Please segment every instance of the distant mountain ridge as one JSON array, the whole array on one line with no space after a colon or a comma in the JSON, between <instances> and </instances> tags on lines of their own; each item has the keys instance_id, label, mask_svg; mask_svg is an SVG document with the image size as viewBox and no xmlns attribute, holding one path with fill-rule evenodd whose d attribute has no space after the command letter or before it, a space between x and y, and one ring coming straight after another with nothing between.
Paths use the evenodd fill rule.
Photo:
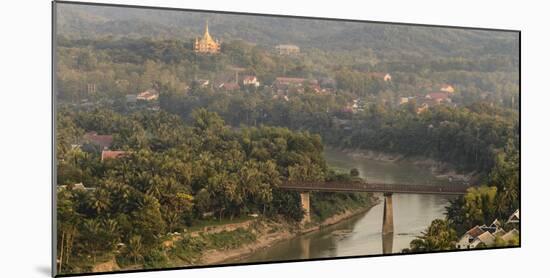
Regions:
<instances>
[{"instance_id":1,"label":"distant mountain ridge","mask_svg":"<svg viewBox=\"0 0 550 278\"><path fill-rule=\"evenodd\" d=\"M89 6L69 4L58 4L58 34L70 38L86 38L90 39L107 36L122 37L189 40L202 34L206 20L208 20L212 35L223 40L241 39L253 43L270 47L282 43L292 43L304 48L312 47L328 50L339 50L348 51L370 48L377 52L394 51L425 56L466 56L473 59L481 55L510 55L518 57L518 33L507 32L412 26L372 23L301 19L295 18L258 16L146 9L97 6Z\"/></svg>"}]
</instances>

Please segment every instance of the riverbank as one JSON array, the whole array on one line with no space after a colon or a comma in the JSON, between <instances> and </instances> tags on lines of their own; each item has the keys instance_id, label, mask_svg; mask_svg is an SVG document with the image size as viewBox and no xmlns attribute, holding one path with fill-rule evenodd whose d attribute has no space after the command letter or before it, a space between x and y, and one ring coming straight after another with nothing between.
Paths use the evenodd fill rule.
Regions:
<instances>
[{"instance_id":1,"label":"riverbank","mask_svg":"<svg viewBox=\"0 0 550 278\"><path fill-rule=\"evenodd\" d=\"M365 159L382 162L391 163L410 163L430 170L431 173L437 178L443 180L473 184L479 181L480 177L479 173L475 171L465 172L458 171L456 166L451 163L439 161L430 158L419 156L407 156L400 154L382 152L378 151L361 149L339 148L328 146L324 146L328 150L339 151L354 159Z\"/></svg>"},{"instance_id":2,"label":"riverbank","mask_svg":"<svg viewBox=\"0 0 550 278\"><path fill-rule=\"evenodd\" d=\"M287 220L283 217L267 218L255 218L237 222L215 225L204 226L199 230L182 233L173 233L166 236L158 250L158 261L152 261L138 264L125 260L119 260L114 256L104 259L90 267L91 272L98 272L155 268L166 267L181 267L201 265L218 265L248 257L257 251L271 247L276 244L305 234L312 233L342 222L360 214L367 212L380 203L378 198L371 196L369 202L363 206L348 209L328 217L322 221L306 224L302 224Z\"/></svg>"},{"instance_id":3,"label":"riverbank","mask_svg":"<svg viewBox=\"0 0 550 278\"><path fill-rule=\"evenodd\" d=\"M326 227L334 225L346 220L359 214L364 213L380 203L378 199L373 198L371 203L366 206L360 208L347 210L332 216L320 222L303 225L298 225L294 222L289 222L283 219L271 220L259 219L247 224L243 224L248 228L253 230L253 232L256 236L256 240L252 243L246 244L234 249L224 250L209 250L204 253L200 259L199 264L203 265L222 264L228 261L243 258L259 250L268 248L281 241L288 240L301 235L314 232Z\"/></svg>"}]
</instances>

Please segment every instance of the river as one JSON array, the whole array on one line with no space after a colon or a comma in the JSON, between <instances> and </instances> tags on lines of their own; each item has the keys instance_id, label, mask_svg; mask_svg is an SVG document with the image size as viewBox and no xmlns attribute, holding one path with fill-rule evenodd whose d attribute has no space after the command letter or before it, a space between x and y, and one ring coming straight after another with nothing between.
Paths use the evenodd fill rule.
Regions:
<instances>
[{"instance_id":1,"label":"river","mask_svg":"<svg viewBox=\"0 0 550 278\"><path fill-rule=\"evenodd\" d=\"M383 201L366 212L332 226L324 228L319 231L303 235L286 241L280 242L268 248L257 251L246 257L231 261L231 263L239 263L269 261L277 261L345 256L374 255L383 254L383 246L387 253L400 253L402 249L409 247L409 243L424 230L435 219L444 217L445 207L453 196L410 194L393 194L393 200L394 234L383 238L381 231L382 227ZM344 171L354 168L358 169L361 177L372 182L401 183L444 183L449 182L436 178L427 167L418 166L411 162L383 162L350 155L341 151L329 149L325 151L325 157L328 164L331 168Z\"/></svg>"}]
</instances>

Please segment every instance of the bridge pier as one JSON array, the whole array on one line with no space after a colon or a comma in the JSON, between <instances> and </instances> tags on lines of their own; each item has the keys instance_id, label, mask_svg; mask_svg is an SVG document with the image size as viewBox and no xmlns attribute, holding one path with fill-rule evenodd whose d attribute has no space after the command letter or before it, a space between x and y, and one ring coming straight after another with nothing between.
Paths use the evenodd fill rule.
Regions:
<instances>
[{"instance_id":1,"label":"bridge pier","mask_svg":"<svg viewBox=\"0 0 550 278\"><path fill-rule=\"evenodd\" d=\"M384 235L393 234L394 231L393 216L392 193L390 193L386 192L385 194L384 192L384 206L383 219L382 234Z\"/></svg>"},{"instance_id":2,"label":"bridge pier","mask_svg":"<svg viewBox=\"0 0 550 278\"><path fill-rule=\"evenodd\" d=\"M300 194L301 204L304 211L304 216L302 220L302 224L308 223L311 221L310 208L310 196L309 192L301 192Z\"/></svg>"},{"instance_id":3,"label":"bridge pier","mask_svg":"<svg viewBox=\"0 0 550 278\"><path fill-rule=\"evenodd\" d=\"M393 253L393 237L394 237L393 233L389 233L391 234L382 234L382 244L383 254L389 254Z\"/></svg>"}]
</instances>

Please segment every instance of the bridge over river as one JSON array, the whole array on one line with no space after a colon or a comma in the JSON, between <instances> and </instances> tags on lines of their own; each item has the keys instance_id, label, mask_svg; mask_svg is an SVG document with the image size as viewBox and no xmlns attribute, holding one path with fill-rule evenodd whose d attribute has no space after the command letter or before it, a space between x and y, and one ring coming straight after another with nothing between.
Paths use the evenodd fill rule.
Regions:
<instances>
[{"instance_id":1,"label":"bridge over river","mask_svg":"<svg viewBox=\"0 0 550 278\"><path fill-rule=\"evenodd\" d=\"M337 181L333 182L285 182L278 187L287 190L300 191L301 203L304 210L304 216L303 223L311 222L310 209L310 203L309 192L313 191L332 192L362 192L383 193L384 197L384 207L382 231L383 235L393 234L393 214L392 193L409 194L425 194L448 195L462 195L466 193L469 186L465 185L442 185L402 184L369 183L357 181Z\"/></svg>"}]
</instances>

